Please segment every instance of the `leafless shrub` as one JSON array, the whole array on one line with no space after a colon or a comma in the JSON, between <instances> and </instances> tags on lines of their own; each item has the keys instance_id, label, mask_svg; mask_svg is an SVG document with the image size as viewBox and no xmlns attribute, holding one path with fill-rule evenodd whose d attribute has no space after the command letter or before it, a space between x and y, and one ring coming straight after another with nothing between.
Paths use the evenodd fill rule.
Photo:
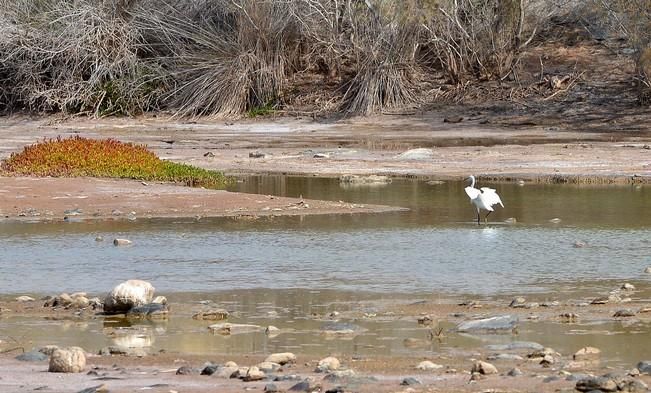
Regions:
<instances>
[{"instance_id":1,"label":"leafless shrub","mask_svg":"<svg viewBox=\"0 0 651 393\"><path fill-rule=\"evenodd\" d=\"M174 7L158 12L149 12L146 19L140 19L139 24L147 35L158 41L152 45L160 56L154 60L164 67L169 78L174 84L164 99L178 116L196 116L237 117L252 109L280 103L287 75L294 71L297 61L296 53L300 41L288 2L280 1L227 0L196 2L194 8L182 9Z\"/></svg>"},{"instance_id":2,"label":"leafless shrub","mask_svg":"<svg viewBox=\"0 0 651 393\"><path fill-rule=\"evenodd\" d=\"M530 41L524 37L525 9L525 0L448 0L440 4L427 25L430 36L429 44L433 55L452 81L460 84L469 77L481 80L502 79L511 73L518 60L521 48Z\"/></svg>"},{"instance_id":3,"label":"leafless shrub","mask_svg":"<svg viewBox=\"0 0 651 393\"><path fill-rule=\"evenodd\" d=\"M117 113L131 114L149 109L155 104L156 88L149 83L152 71L141 62L137 53L143 43L138 31L130 23L131 2L127 0L107 0L101 1L83 0L72 2L64 0L0 0L0 14L5 26L10 26L2 37L2 62L6 71L4 76L10 86L5 88L13 98L32 110L41 111L62 111L66 113L85 112L96 116Z\"/></svg>"}]
</instances>

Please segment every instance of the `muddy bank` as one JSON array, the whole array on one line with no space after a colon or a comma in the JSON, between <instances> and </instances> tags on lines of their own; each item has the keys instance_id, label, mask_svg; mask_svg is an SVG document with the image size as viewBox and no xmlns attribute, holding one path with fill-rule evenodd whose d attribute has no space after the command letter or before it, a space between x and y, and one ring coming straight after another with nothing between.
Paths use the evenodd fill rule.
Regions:
<instances>
[{"instance_id":1,"label":"muddy bank","mask_svg":"<svg viewBox=\"0 0 651 393\"><path fill-rule=\"evenodd\" d=\"M168 217L193 217L197 219L213 217L253 218L263 216L283 216L327 214L376 213L405 210L396 207L298 199L272 196L247 194L187 187L161 183L121 180L78 178L46 178L0 177L0 213L4 218L49 221L92 219L128 219Z\"/></svg>"},{"instance_id":2,"label":"muddy bank","mask_svg":"<svg viewBox=\"0 0 651 393\"><path fill-rule=\"evenodd\" d=\"M527 179L540 182L625 183L649 182L651 177L651 131L644 126L633 131L617 129L617 124L605 128L576 121L570 127L557 118L533 122L526 116L505 116L497 110L478 112L470 108L449 108L441 111L403 116L390 115L320 122L309 119L285 118L259 120L243 120L231 123L204 120L189 122L177 122L156 118L122 119L75 119L57 123L51 119L3 118L0 127L3 138L0 148L0 159L42 138L77 135L96 138L116 138L120 140L146 144L163 158L236 174L262 173L337 176L344 174L383 174L395 176L416 176L437 179L456 179L472 174L500 180ZM430 155L414 158L399 155L412 148L432 148ZM449 122L453 115L460 123Z\"/></svg>"}]
</instances>

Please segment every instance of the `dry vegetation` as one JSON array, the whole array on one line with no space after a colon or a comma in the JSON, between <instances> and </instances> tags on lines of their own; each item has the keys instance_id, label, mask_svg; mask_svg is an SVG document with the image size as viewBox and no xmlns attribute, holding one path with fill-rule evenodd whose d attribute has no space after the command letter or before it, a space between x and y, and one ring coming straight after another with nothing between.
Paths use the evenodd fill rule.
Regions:
<instances>
[{"instance_id":1,"label":"dry vegetation","mask_svg":"<svg viewBox=\"0 0 651 393\"><path fill-rule=\"evenodd\" d=\"M96 116L162 111L178 116L236 117L304 107L311 112L339 112L349 114L367 114L416 106L451 96L440 91L464 91L487 81L518 82L522 56L561 14L574 13L599 5L599 18L614 31L624 33L635 51L630 55L638 61L641 85L648 87L651 66L649 1L555 0L120 0L0 0L0 111L58 112Z\"/></svg>"}]
</instances>

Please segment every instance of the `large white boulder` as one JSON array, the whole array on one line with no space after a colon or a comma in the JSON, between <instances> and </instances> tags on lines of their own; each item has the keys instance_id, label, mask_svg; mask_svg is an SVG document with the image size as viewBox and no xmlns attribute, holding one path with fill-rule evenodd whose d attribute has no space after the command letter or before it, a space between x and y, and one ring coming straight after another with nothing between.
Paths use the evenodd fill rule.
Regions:
<instances>
[{"instance_id":1,"label":"large white boulder","mask_svg":"<svg viewBox=\"0 0 651 393\"><path fill-rule=\"evenodd\" d=\"M141 280L128 280L116 286L106 297L104 301L104 311L109 314L114 314L125 313L135 306L139 306L150 303L152 301L155 289L149 282Z\"/></svg>"}]
</instances>

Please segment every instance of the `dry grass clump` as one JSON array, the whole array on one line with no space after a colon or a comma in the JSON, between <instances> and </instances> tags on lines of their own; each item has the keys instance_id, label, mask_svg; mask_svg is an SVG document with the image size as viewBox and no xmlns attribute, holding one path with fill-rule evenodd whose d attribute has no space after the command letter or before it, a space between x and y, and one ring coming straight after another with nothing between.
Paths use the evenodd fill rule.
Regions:
<instances>
[{"instance_id":1,"label":"dry grass clump","mask_svg":"<svg viewBox=\"0 0 651 393\"><path fill-rule=\"evenodd\" d=\"M16 104L35 111L60 111L66 113L85 113L97 116L116 114L133 114L155 108L157 87L151 82L155 68L143 62L139 52L145 44L138 30L132 25L129 11L134 1L120 0L81 0L72 2L65 0L0 0L0 28L3 34L0 40L0 52L5 93Z\"/></svg>"},{"instance_id":2,"label":"dry grass clump","mask_svg":"<svg viewBox=\"0 0 651 393\"><path fill-rule=\"evenodd\" d=\"M237 117L247 112L281 103L287 76L297 68L300 38L292 11L291 2L279 1L235 0L206 0L194 3L194 7L186 8L170 6L158 12L139 12L147 18L139 20L139 27L148 34L159 55L156 59L163 67L175 85L167 91L165 98L176 114L183 116Z\"/></svg>"},{"instance_id":3,"label":"dry grass clump","mask_svg":"<svg viewBox=\"0 0 651 393\"><path fill-rule=\"evenodd\" d=\"M66 177L78 177L83 176L165 181L180 183L192 186L201 186L213 188L221 188L228 184L229 180L222 173L162 160L144 146L125 143L112 139L95 140L77 136L65 139L60 138L44 141L25 147L23 151L12 155L1 164L1 169L5 174L16 175Z\"/></svg>"}]
</instances>

